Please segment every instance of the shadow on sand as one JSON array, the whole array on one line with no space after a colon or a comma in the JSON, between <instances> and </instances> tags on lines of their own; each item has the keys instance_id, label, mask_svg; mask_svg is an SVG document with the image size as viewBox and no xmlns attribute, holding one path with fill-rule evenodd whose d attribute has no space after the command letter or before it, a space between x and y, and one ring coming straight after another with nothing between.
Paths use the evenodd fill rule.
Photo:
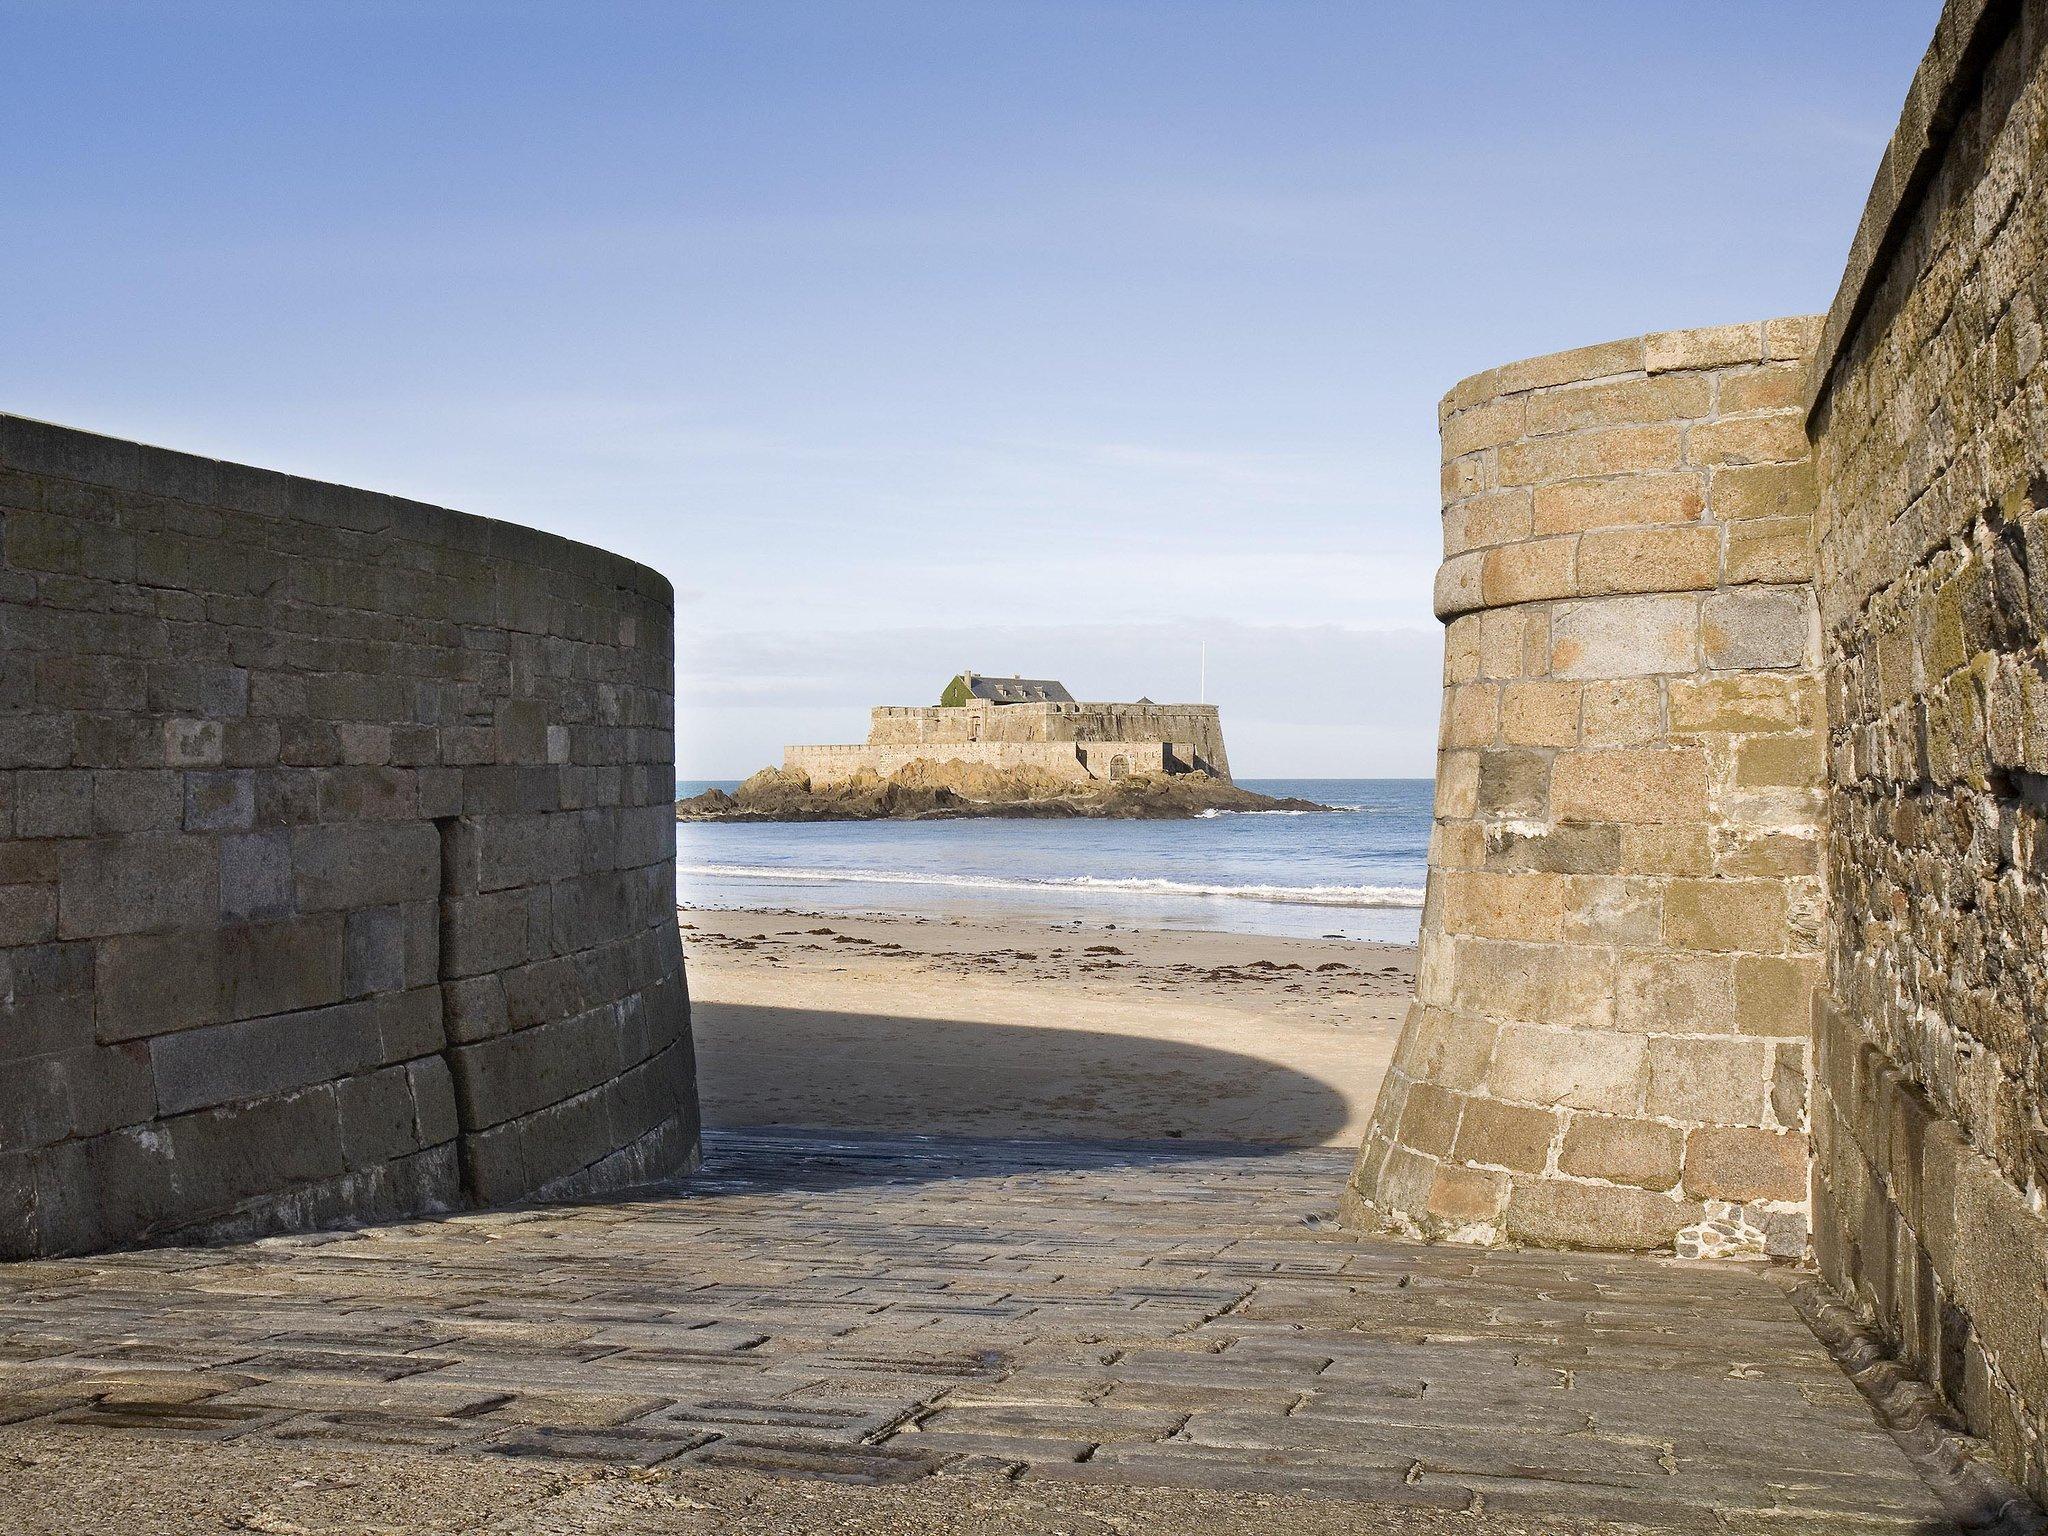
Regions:
<instances>
[{"instance_id":1,"label":"shadow on sand","mask_svg":"<svg viewBox=\"0 0 2048 1536\"><path fill-rule=\"evenodd\" d=\"M799 1193L1004 1178L1025 1173L1103 1171L1208 1164L1220 1174L1227 1164L1249 1165L1278 1156L1327 1162L1332 1203L1350 1165L1351 1156L1340 1148L1308 1148L1269 1143L893 1135L831 1128L766 1126L707 1129L703 1134L703 1166L670 1186L680 1196L726 1193Z\"/></svg>"},{"instance_id":2,"label":"shadow on sand","mask_svg":"<svg viewBox=\"0 0 2048 1536\"><path fill-rule=\"evenodd\" d=\"M1252 1158L1322 1146L1341 1161L1352 1106L1329 1084L1287 1065L1215 1047L1100 1031L702 1003L694 1010L706 1141L706 1178L716 1179L738 1157L754 1187L785 1146L789 1187L833 1187L866 1180L982 1176L1037 1169L1127 1166L1196 1158ZM803 1156L783 1132L802 1129Z\"/></svg>"}]
</instances>

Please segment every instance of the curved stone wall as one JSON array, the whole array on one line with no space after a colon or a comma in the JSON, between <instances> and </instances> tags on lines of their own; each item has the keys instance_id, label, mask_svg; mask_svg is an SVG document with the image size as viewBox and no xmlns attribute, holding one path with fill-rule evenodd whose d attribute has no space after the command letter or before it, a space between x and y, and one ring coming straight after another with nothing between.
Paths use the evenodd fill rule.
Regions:
<instances>
[{"instance_id":1,"label":"curved stone wall","mask_svg":"<svg viewBox=\"0 0 2048 1536\"><path fill-rule=\"evenodd\" d=\"M1873 187L1817 363L1810 428L1819 472L1819 586L1829 707L1828 960L1817 1016L1815 1246L1824 1275L2039 1501L2048 1489L2048 847L2048 375L2041 335L2048 243L2048 11L1950 0Z\"/></svg>"},{"instance_id":2,"label":"curved stone wall","mask_svg":"<svg viewBox=\"0 0 2048 1536\"><path fill-rule=\"evenodd\" d=\"M383 496L0 416L0 1073L0 1256L64 1253L176 1236L225 1235L604 1188L689 1166L698 1119L673 882L672 597L666 579L628 560L527 529Z\"/></svg>"},{"instance_id":3,"label":"curved stone wall","mask_svg":"<svg viewBox=\"0 0 2048 1536\"><path fill-rule=\"evenodd\" d=\"M1819 715L1802 372L1818 322L1790 319L1636 338L1508 365L1462 382L1442 402L1445 549L1436 606L1447 626L1444 711L1418 989L1346 1199L1349 1219L1464 1240L1655 1250L1802 1252L1806 1246L1808 1010L1818 960Z\"/></svg>"}]
</instances>

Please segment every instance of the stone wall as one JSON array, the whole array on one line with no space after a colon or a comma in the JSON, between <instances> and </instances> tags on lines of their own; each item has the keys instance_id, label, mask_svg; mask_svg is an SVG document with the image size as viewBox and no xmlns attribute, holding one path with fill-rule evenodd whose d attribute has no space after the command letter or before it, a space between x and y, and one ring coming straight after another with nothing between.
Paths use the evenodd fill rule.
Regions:
<instances>
[{"instance_id":1,"label":"stone wall","mask_svg":"<svg viewBox=\"0 0 2048 1536\"><path fill-rule=\"evenodd\" d=\"M1807 1018L1818 961L1819 710L1802 369L1818 324L1791 319L1654 335L1508 365L1460 383L1442 402L1445 557L1436 604L1447 625L1444 710L1418 988L1348 1195L1349 1218L1469 1241L1799 1255L1807 1241Z\"/></svg>"},{"instance_id":2,"label":"stone wall","mask_svg":"<svg viewBox=\"0 0 2048 1536\"><path fill-rule=\"evenodd\" d=\"M784 769L807 773L815 785L831 784L863 771L887 775L915 761L957 761L1003 768L1035 767L1078 782L1109 777L1115 759L1122 758L1125 772L1184 772L1195 768L1227 781L1231 776L1217 706L1128 703L1035 703L1000 705L978 700L959 707L874 707L866 744L785 747Z\"/></svg>"},{"instance_id":3,"label":"stone wall","mask_svg":"<svg viewBox=\"0 0 2048 1536\"><path fill-rule=\"evenodd\" d=\"M1819 582L1829 705L1831 903L1825 987L1816 1016L1816 1246L1826 1276L1954 1406L2037 1498L2048 1496L2048 1345L2042 1333L2048 1281L2048 1122L2048 556L2048 385L2041 326L2048 288L2048 4L1949 5L1877 180L1816 369L1812 430L1819 491Z\"/></svg>"},{"instance_id":4,"label":"stone wall","mask_svg":"<svg viewBox=\"0 0 2048 1536\"><path fill-rule=\"evenodd\" d=\"M1129 773L1185 772L1193 760L1187 746L1159 742L1105 743L982 741L939 743L924 747L840 746L792 746L785 748L783 769L805 774L816 788L841 783L863 771L888 777L915 763L964 763L1004 770L1031 769L1080 785Z\"/></svg>"},{"instance_id":5,"label":"stone wall","mask_svg":"<svg viewBox=\"0 0 2048 1536\"><path fill-rule=\"evenodd\" d=\"M982 741L1107 743L1174 742L1190 744L1197 766L1219 778L1230 778L1218 705L1071 702L1000 705L976 700L961 707L877 707L871 711L869 746L924 746Z\"/></svg>"},{"instance_id":6,"label":"stone wall","mask_svg":"<svg viewBox=\"0 0 2048 1536\"><path fill-rule=\"evenodd\" d=\"M606 1187L690 1164L697 1126L684 980L674 913L671 589L660 575L622 559L530 530L381 496L0 416L0 1072L0 1256L76 1252L139 1240L224 1235Z\"/></svg>"}]
</instances>

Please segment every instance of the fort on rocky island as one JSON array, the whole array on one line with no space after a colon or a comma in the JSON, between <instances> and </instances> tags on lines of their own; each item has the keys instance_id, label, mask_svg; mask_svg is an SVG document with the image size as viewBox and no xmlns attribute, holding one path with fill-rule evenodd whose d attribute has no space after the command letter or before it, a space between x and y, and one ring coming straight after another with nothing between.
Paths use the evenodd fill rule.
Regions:
<instances>
[{"instance_id":1,"label":"fort on rocky island","mask_svg":"<svg viewBox=\"0 0 2048 1536\"><path fill-rule=\"evenodd\" d=\"M1504 365L1458 384L1442 402L1444 709L1418 990L1344 1199L1347 1221L1472 1242L1814 1260L1826 1285L1939 1401L1909 1422L1960 1420L2036 1499L2048 1483L2048 343L2048 0L1948 0L1879 170L1828 314L1650 334ZM610 1188L693 1164L699 1132L674 894L671 590L659 575L599 551L453 512L0 417L0 1067L0 1257L76 1253L141 1241L256 1232ZM1077 703L1055 684L961 674L937 707L876 709L866 744L789 748L788 772L822 784L937 762L1087 783L1228 780L1214 706ZM1727 1336L1731 1379L1760 1335L1746 1317Z\"/></svg>"},{"instance_id":2,"label":"fort on rocky island","mask_svg":"<svg viewBox=\"0 0 2048 1536\"><path fill-rule=\"evenodd\" d=\"M1077 786L1131 776L1200 773L1227 783L1231 778L1217 706L1208 704L1102 703L1077 702L1060 682L963 672L948 682L938 705L929 707L878 706L873 709L867 742L849 745L795 745L785 748L783 770L806 777L814 788L827 788L864 772L887 780L914 763L959 763L1002 771L1037 770Z\"/></svg>"}]
</instances>

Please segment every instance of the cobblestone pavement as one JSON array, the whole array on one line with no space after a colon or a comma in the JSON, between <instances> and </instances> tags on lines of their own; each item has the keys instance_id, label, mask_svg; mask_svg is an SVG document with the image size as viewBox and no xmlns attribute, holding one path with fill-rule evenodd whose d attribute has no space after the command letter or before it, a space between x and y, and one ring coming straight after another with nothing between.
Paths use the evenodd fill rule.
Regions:
<instances>
[{"instance_id":1,"label":"cobblestone pavement","mask_svg":"<svg viewBox=\"0 0 2048 1536\"><path fill-rule=\"evenodd\" d=\"M172 1443L353 1451L392 1467L417 1454L437 1463L709 1471L865 1485L1002 1479L1020 1499L1057 1484L1327 1496L1399 1511L1483 1514L1492 1530L1553 1514L1666 1531L1935 1533L1953 1530L1939 1503L1794 1311L1779 1275L1763 1267L1424 1247L1356 1239L1327 1220L1349 1160L1343 1152L868 1138L772 1130L707 1136L706 1167L674 1196L479 1214L210 1249L160 1250L0 1267L0 1442L130 1458L139 1480Z\"/></svg>"}]
</instances>

